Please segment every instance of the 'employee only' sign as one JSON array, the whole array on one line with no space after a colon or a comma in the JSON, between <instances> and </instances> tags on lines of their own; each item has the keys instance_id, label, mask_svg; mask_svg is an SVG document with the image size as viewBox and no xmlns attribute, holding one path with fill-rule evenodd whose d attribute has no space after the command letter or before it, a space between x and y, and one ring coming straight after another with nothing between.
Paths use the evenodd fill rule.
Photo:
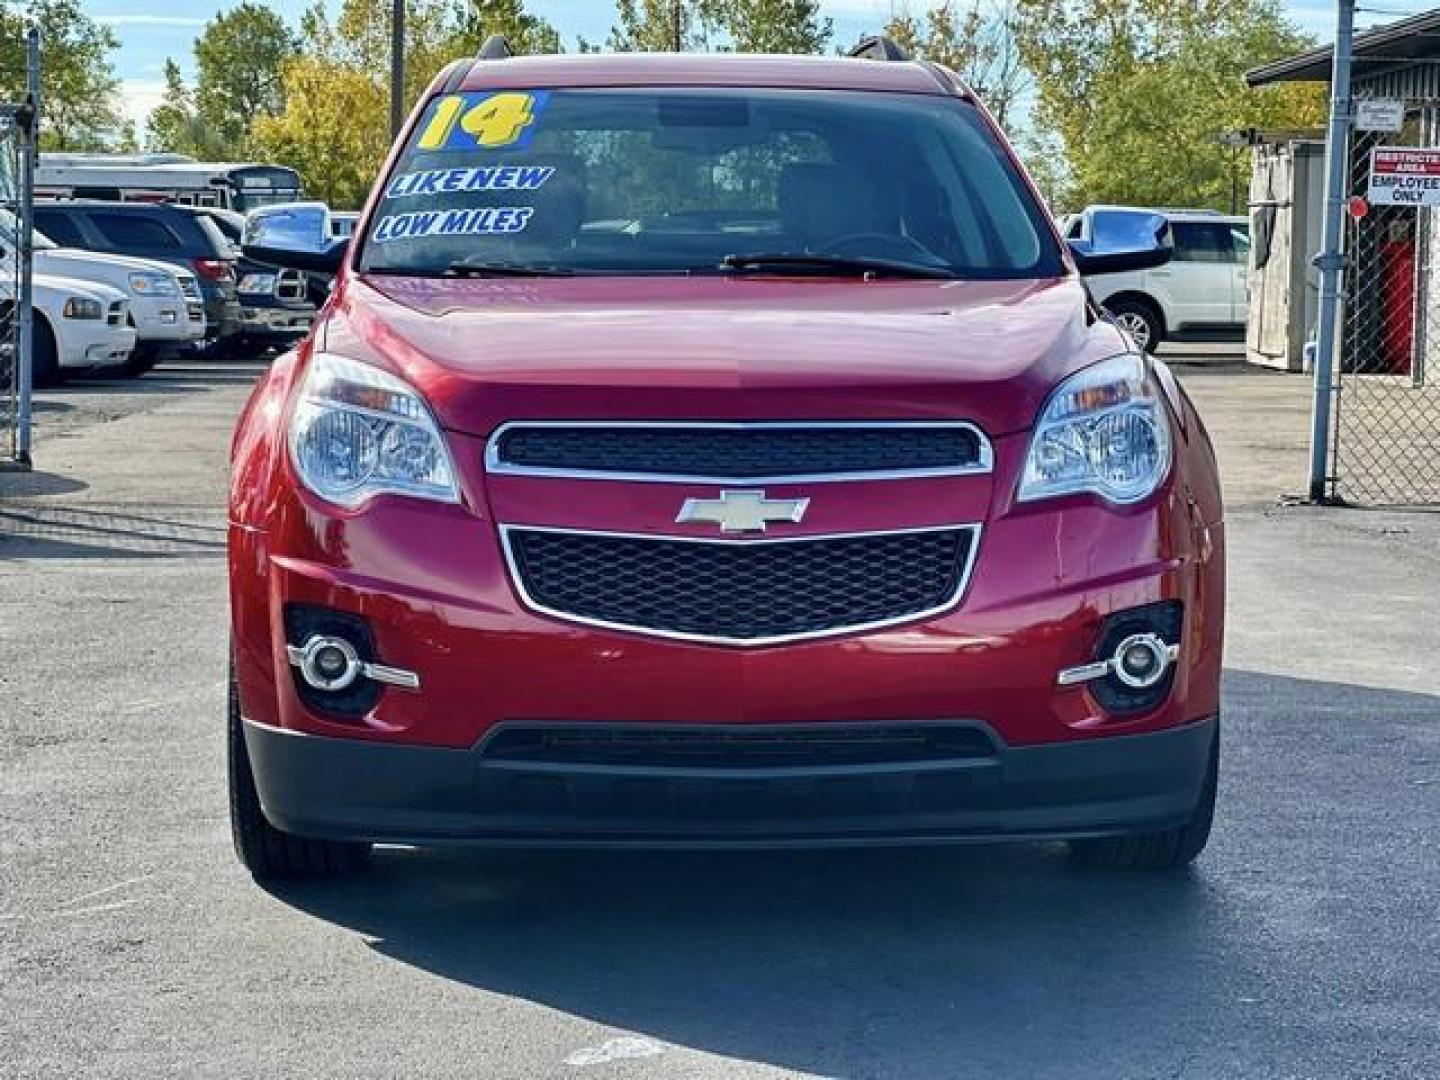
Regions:
<instances>
[{"instance_id":1,"label":"'employee only' sign","mask_svg":"<svg viewBox=\"0 0 1440 1080\"><path fill-rule=\"evenodd\" d=\"M1440 206L1440 149L1424 149L1385 147L1377 147L1371 153L1368 198L1370 205L1413 206Z\"/></svg>"}]
</instances>

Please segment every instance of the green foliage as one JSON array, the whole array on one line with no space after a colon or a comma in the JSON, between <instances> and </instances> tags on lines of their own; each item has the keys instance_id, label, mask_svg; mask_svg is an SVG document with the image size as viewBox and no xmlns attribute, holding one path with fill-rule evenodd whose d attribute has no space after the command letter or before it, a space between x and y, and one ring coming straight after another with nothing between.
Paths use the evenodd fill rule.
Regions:
<instances>
[{"instance_id":1,"label":"green foliage","mask_svg":"<svg viewBox=\"0 0 1440 1080\"><path fill-rule=\"evenodd\" d=\"M1016 35L1019 19L1016 0L972 0L963 6L950 0L928 10L922 20L906 10L890 19L884 32L914 56L944 65L954 71L981 97L1003 127L1013 118L1018 102L1029 86L1029 74L1023 63Z\"/></svg>"},{"instance_id":2,"label":"green foliage","mask_svg":"<svg viewBox=\"0 0 1440 1080\"><path fill-rule=\"evenodd\" d=\"M256 3L243 2L211 19L194 47L197 69L196 112L220 146L227 148L226 157L245 157L249 128L254 117L282 110L284 99L281 74L285 64L297 54L298 44L295 34L275 12Z\"/></svg>"},{"instance_id":3,"label":"green foliage","mask_svg":"<svg viewBox=\"0 0 1440 1080\"><path fill-rule=\"evenodd\" d=\"M1068 204L1100 202L1227 208L1235 160L1231 151L1215 141L1222 133L1248 128L1303 129L1319 125L1324 114L1321 87L1292 84L1254 92L1243 81L1244 70L1301 50L1313 44L1284 19L1275 0L1019 0L1019 51L1036 79L1035 123L1058 138L1070 166Z\"/></svg>"},{"instance_id":4,"label":"green foliage","mask_svg":"<svg viewBox=\"0 0 1440 1080\"><path fill-rule=\"evenodd\" d=\"M821 17L819 0L714 0L712 16L728 37L733 48L739 52L811 54L824 52L833 35L833 20Z\"/></svg>"},{"instance_id":5,"label":"green foliage","mask_svg":"<svg viewBox=\"0 0 1440 1080\"><path fill-rule=\"evenodd\" d=\"M18 102L25 93L25 33L31 24L39 27L42 37L42 148L52 150L103 150L124 136L124 122L114 103L118 84L111 58L119 43L113 32L87 16L75 0L31 0L22 4L0 4L0 99Z\"/></svg>"},{"instance_id":6,"label":"green foliage","mask_svg":"<svg viewBox=\"0 0 1440 1080\"><path fill-rule=\"evenodd\" d=\"M165 61L165 76L166 89L162 103L151 112L146 125L146 141L149 149L188 154L203 160L224 159L226 149L215 130L202 119L195 105L194 96L183 80L178 64L172 58Z\"/></svg>"},{"instance_id":7,"label":"green foliage","mask_svg":"<svg viewBox=\"0 0 1440 1080\"><path fill-rule=\"evenodd\" d=\"M678 52L707 50L713 28L713 0L617 0L617 22L613 28L608 43L612 50L622 52Z\"/></svg>"},{"instance_id":8,"label":"green foliage","mask_svg":"<svg viewBox=\"0 0 1440 1080\"><path fill-rule=\"evenodd\" d=\"M491 34L503 34L515 51L524 54L548 54L564 52L558 31L545 20L525 11L524 0L466 0L457 22L456 55L474 53Z\"/></svg>"},{"instance_id":9,"label":"green foliage","mask_svg":"<svg viewBox=\"0 0 1440 1080\"><path fill-rule=\"evenodd\" d=\"M832 20L820 16L821 0L617 0L617 21L607 42L612 50L670 52L709 51L713 48L746 52L810 54L824 51L833 35ZM581 51L588 51L588 43L581 42Z\"/></svg>"}]
</instances>

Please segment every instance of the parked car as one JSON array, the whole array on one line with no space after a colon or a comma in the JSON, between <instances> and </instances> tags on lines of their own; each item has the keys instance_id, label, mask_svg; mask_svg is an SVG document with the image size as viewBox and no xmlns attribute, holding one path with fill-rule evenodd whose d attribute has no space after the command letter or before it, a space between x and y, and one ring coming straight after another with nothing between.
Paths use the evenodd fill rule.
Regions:
<instances>
[{"instance_id":1,"label":"parked car","mask_svg":"<svg viewBox=\"0 0 1440 1080\"><path fill-rule=\"evenodd\" d=\"M128 301L130 320L137 332L137 343L125 367L129 374L141 374L160 361L204 338L205 326L204 313L195 279L189 272L168 263L59 247L37 229L32 236L34 270L39 273L73 277L78 280L103 283L121 291ZM8 211L0 211L0 267L11 266L17 244L16 221Z\"/></svg>"},{"instance_id":2,"label":"parked car","mask_svg":"<svg viewBox=\"0 0 1440 1080\"><path fill-rule=\"evenodd\" d=\"M1174 253L1170 262L1159 268L1093 276L1087 279L1096 298L1141 347L1153 352L1162 341L1218 341L1243 340L1248 307L1247 268L1249 249L1249 224L1247 218L1226 216L1205 210L1162 211L1170 226ZM1148 215L1156 212L1138 208L1099 206L1090 208L1066 221L1065 234L1068 239L1084 240L1096 226L1097 219L1129 215Z\"/></svg>"},{"instance_id":3,"label":"parked car","mask_svg":"<svg viewBox=\"0 0 1440 1080\"><path fill-rule=\"evenodd\" d=\"M237 257L237 290L242 309L242 323L239 347L265 349L290 347L308 332L315 313L315 304L310 301L306 276L294 270L271 266L244 258L240 248L245 226L245 214L219 208L197 207L191 211L213 221L231 245Z\"/></svg>"},{"instance_id":4,"label":"parked car","mask_svg":"<svg viewBox=\"0 0 1440 1080\"><path fill-rule=\"evenodd\" d=\"M231 815L239 858L259 878L354 868L374 843L739 848L1062 839L1084 860L1159 868L1188 864L1207 842L1217 786L1225 531L1214 457L1201 420L1176 379L1095 309L1079 275L1143 269L1167 260L1164 218L1144 218L1131 247L1063 242L993 119L944 67L896 60L893 42L867 43L859 58L599 55L516 57L492 40L477 59L448 66L421 100L350 241L333 240L323 207L299 211L248 233L250 258L338 276L312 334L261 377L235 431L229 517L232 672L228 712Z\"/></svg>"},{"instance_id":5,"label":"parked car","mask_svg":"<svg viewBox=\"0 0 1440 1080\"><path fill-rule=\"evenodd\" d=\"M136 333L129 320L129 306L125 294L104 284L44 273L34 273L32 280L34 344L32 366L33 385L42 387L58 384L74 371L110 367L124 368L136 344ZM13 276L0 274L0 323L14 316Z\"/></svg>"},{"instance_id":6,"label":"parked car","mask_svg":"<svg viewBox=\"0 0 1440 1080\"><path fill-rule=\"evenodd\" d=\"M214 223L185 207L154 203L71 200L41 200L35 204L35 226L60 246L157 260L182 267L195 275L203 303L206 325L205 343L213 348L225 349L241 329L241 307L237 296L234 253Z\"/></svg>"}]
</instances>

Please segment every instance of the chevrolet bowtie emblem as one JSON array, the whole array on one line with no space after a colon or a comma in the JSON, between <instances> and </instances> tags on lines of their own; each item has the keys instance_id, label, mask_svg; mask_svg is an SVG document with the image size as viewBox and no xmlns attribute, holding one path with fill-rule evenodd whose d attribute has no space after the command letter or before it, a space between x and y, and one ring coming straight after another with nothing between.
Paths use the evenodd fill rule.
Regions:
<instances>
[{"instance_id":1,"label":"chevrolet bowtie emblem","mask_svg":"<svg viewBox=\"0 0 1440 1080\"><path fill-rule=\"evenodd\" d=\"M800 522L808 506L809 498L783 499L767 499L764 491L751 490L721 491L718 499L687 499L676 519L677 523L701 523L718 525L722 532L732 533L749 532L764 532L768 522Z\"/></svg>"}]
</instances>

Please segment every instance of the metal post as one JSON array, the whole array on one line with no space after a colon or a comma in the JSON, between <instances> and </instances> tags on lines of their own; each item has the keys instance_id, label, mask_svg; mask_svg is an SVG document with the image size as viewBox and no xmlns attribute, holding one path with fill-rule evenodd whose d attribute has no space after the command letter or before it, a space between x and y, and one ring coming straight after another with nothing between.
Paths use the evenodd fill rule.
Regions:
<instances>
[{"instance_id":1,"label":"metal post","mask_svg":"<svg viewBox=\"0 0 1440 1080\"><path fill-rule=\"evenodd\" d=\"M1340 282L1345 260L1341 250L1341 227L1344 213L1349 167L1348 138L1351 119L1351 64L1353 44L1354 0L1338 0L1336 38L1333 53L1330 113L1326 146L1326 183L1322 248L1313 262L1321 275L1314 380L1309 478L1309 497L1312 502L1325 502L1329 455L1328 439L1337 348Z\"/></svg>"},{"instance_id":2,"label":"metal post","mask_svg":"<svg viewBox=\"0 0 1440 1080\"><path fill-rule=\"evenodd\" d=\"M27 95L24 122L20 129L20 175L18 179L19 204L17 210L18 241L16 257L20 260L21 273L17 301L17 426L16 459L19 466L28 467L31 462L31 443L33 372L33 194L40 121L40 40L38 30L33 28L27 34Z\"/></svg>"},{"instance_id":3,"label":"metal post","mask_svg":"<svg viewBox=\"0 0 1440 1080\"><path fill-rule=\"evenodd\" d=\"M406 0L393 0L392 13L390 103L390 121L392 140L398 138L405 119L405 38Z\"/></svg>"}]
</instances>

